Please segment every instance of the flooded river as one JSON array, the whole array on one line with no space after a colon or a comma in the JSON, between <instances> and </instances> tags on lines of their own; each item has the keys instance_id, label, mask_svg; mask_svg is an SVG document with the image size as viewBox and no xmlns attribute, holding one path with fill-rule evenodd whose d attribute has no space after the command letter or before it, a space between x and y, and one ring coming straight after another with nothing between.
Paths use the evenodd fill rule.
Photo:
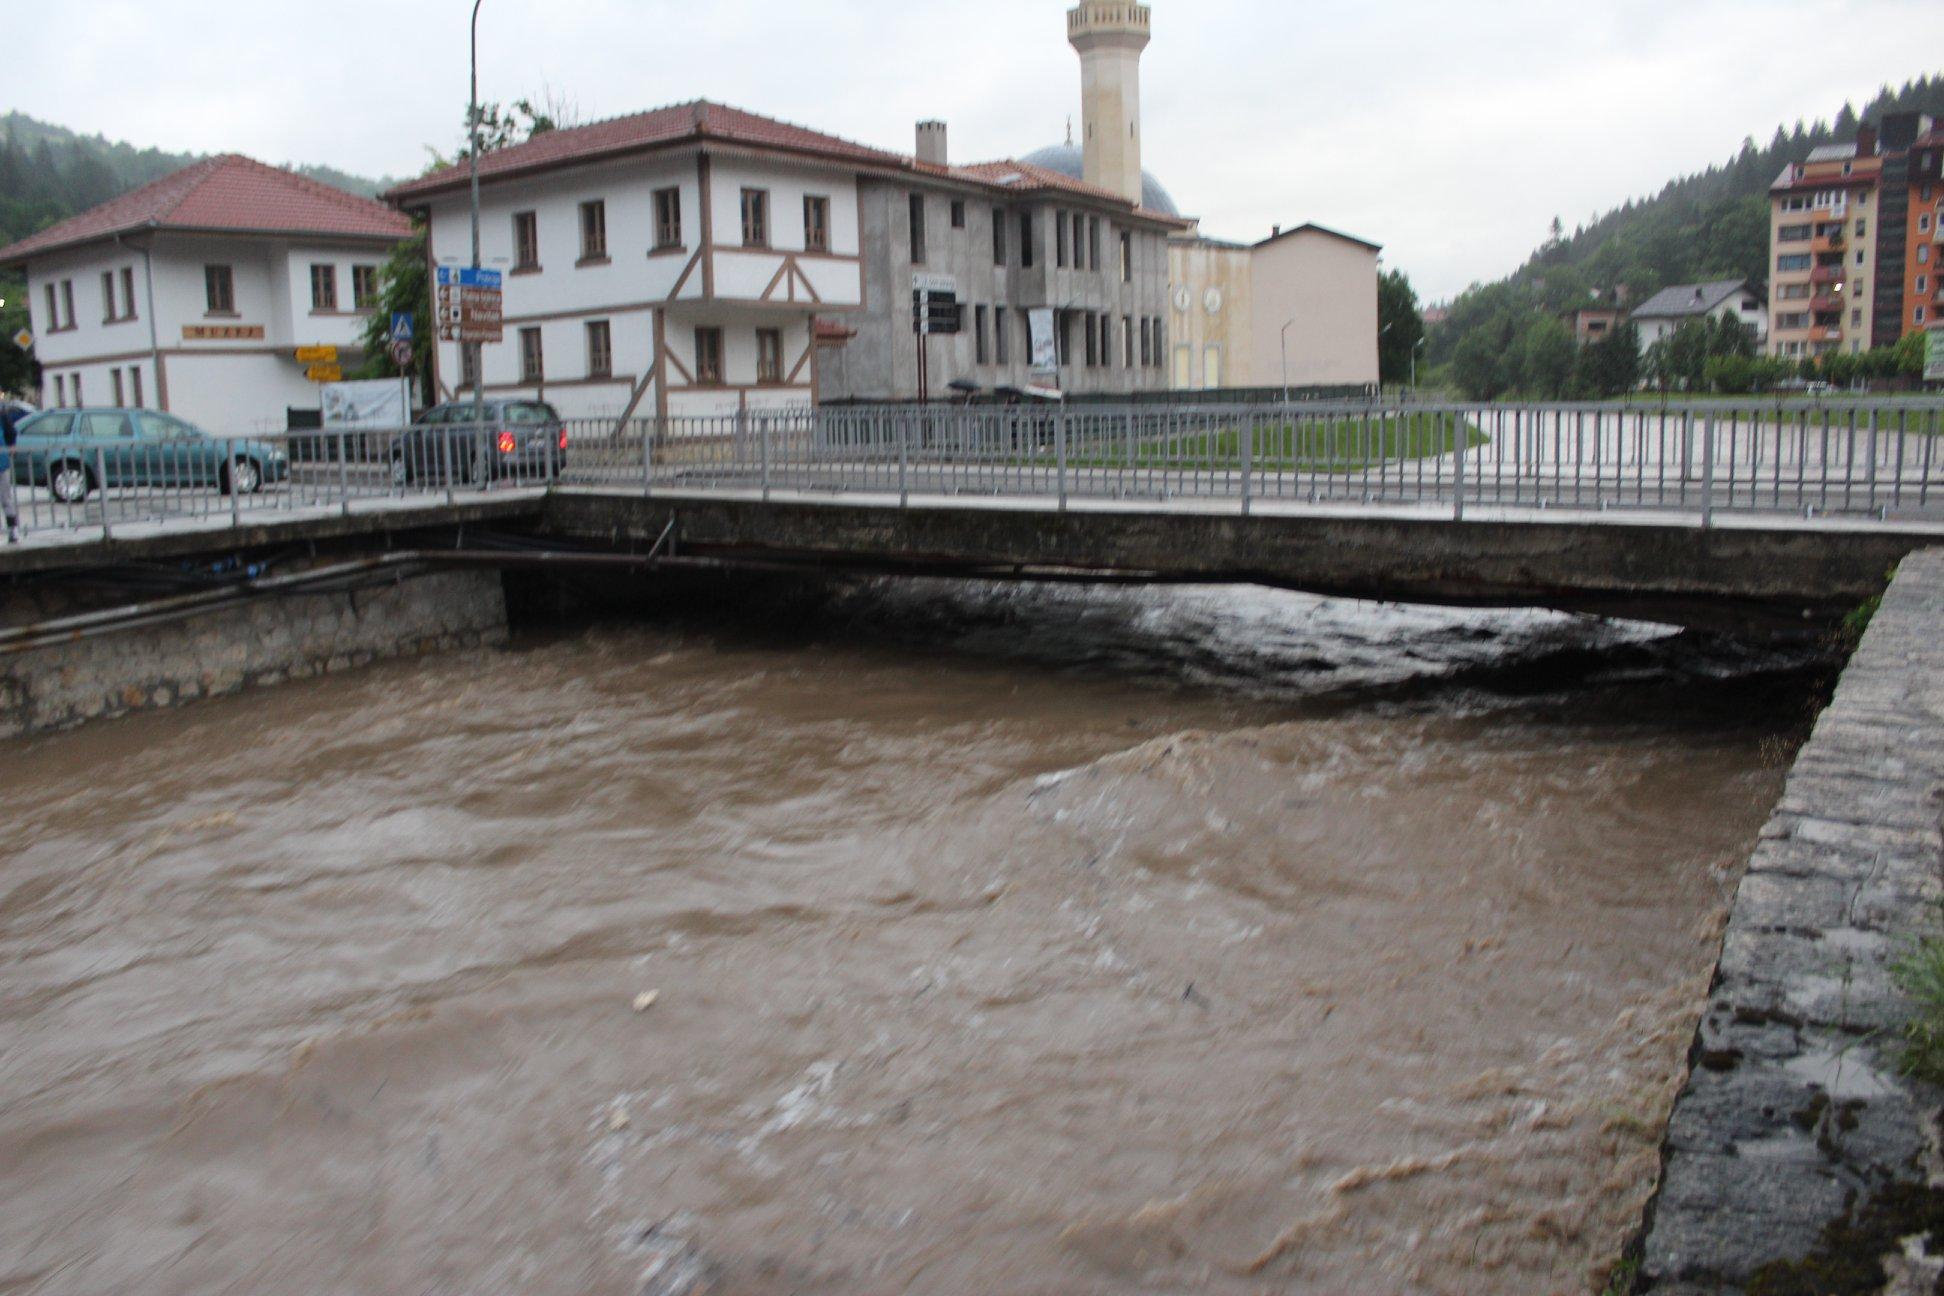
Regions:
<instances>
[{"instance_id":1,"label":"flooded river","mask_svg":"<svg viewBox=\"0 0 1944 1296\"><path fill-rule=\"evenodd\" d=\"M1791 662L1551 615L1392 609L1251 590L1044 590L916 585L744 593L762 614L695 612L518 638L516 649L393 665L13 745L0 755L0 1292L99 1293L1531 1293L1596 1291L1652 1187L1656 1141L1704 988L1724 903L1814 701L1814 678Z\"/></svg>"}]
</instances>

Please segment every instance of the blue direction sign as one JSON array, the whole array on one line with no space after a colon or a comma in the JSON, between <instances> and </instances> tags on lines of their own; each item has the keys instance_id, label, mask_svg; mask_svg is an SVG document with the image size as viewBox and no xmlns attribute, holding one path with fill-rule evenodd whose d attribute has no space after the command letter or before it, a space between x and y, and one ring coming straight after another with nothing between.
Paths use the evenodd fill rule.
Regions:
<instances>
[{"instance_id":1,"label":"blue direction sign","mask_svg":"<svg viewBox=\"0 0 1944 1296\"><path fill-rule=\"evenodd\" d=\"M395 343L400 342L411 343L414 339L414 315L409 312L393 312L391 318L389 340Z\"/></svg>"},{"instance_id":2,"label":"blue direction sign","mask_svg":"<svg viewBox=\"0 0 1944 1296\"><path fill-rule=\"evenodd\" d=\"M499 291L502 287L502 272L497 269L439 266L437 279L438 285L443 287L472 288Z\"/></svg>"},{"instance_id":3,"label":"blue direction sign","mask_svg":"<svg viewBox=\"0 0 1944 1296\"><path fill-rule=\"evenodd\" d=\"M442 340L472 343L498 343L502 337L501 321L502 277L499 270L481 268L438 266L437 271L436 312L438 336Z\"/></svg>"}]
</instances>

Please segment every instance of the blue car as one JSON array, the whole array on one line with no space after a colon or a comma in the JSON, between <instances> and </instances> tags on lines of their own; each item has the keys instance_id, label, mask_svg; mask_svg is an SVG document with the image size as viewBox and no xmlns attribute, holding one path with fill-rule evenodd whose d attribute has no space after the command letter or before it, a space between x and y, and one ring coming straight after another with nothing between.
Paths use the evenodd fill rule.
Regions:
<instances>
[{"instance_id":1,"label":"blue car","mask_svg":"<svg viewBox=\"0 0 1944 1296\"><path fill-rule=\"evenodd\" d=\"M172 415L144 409L92 407L43 411L20 423L13 470L18 485L45 486L58 501L75 504L103 487L214 487L225 493L249 494L288 479L289 461L283 448L261 440L216 438Z\"/></svg>"}]
</instances>

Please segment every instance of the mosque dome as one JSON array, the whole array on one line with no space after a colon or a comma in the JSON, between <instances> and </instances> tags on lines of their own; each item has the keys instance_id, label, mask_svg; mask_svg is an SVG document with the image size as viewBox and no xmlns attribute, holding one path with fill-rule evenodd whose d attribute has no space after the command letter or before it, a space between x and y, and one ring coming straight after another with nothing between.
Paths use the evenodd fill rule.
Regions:
<instances>
[{"instance_id":1,"label":"mosque dome","mask_svg":"<svg viewBox=\"0 0 1944 1296\"><path fill-rule=\"evenodd\" d=\"M1025 156L1023 162L1077 179L1084 179L1084 156L1080 146L1069 142L1045 147ZM1151 172L1143 171L1142 207L1167 216L1177 217L1181 214L1168 191Z\"/></svg>"}]
</instances>

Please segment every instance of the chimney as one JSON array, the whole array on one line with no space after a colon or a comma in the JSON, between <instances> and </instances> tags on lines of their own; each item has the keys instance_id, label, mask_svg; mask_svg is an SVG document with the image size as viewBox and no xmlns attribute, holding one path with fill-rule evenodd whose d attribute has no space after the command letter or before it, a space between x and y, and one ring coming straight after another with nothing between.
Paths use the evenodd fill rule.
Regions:
<instances>
[{"instance_id":1,"label":"chimney","mask_svg":"<svg viewBox=\"0 0 1944 1296\"><path fill-rule=\"evenodd\" d=\"M948 164L947 127L943 121L927 120L916 124L916 158L920 162L943 167Z\"/></svg>"},{"instance_id":2,"label":"chimney","mask_svg":"<svg viewBox=\"0 0 1944 1296\"><path fill-rule=\"evenodd\" d=\"M1279 237L1282 232L1283 227L1279 224L1276 224L1272 226L1271 239Z\"/></svg>"},{"instance_id":3,"label":"chimney","mask_svg":"<svg viewBox=\"0 0 1944 1296\"><path fill-rule=\"evenodd\" d=\"M1877 148L1878 132L1876 126L1866 123L1862 123L1857 126L1856 137L1856 155L1860 158L1874 156Z\"/></svg>"}]
</instances>

